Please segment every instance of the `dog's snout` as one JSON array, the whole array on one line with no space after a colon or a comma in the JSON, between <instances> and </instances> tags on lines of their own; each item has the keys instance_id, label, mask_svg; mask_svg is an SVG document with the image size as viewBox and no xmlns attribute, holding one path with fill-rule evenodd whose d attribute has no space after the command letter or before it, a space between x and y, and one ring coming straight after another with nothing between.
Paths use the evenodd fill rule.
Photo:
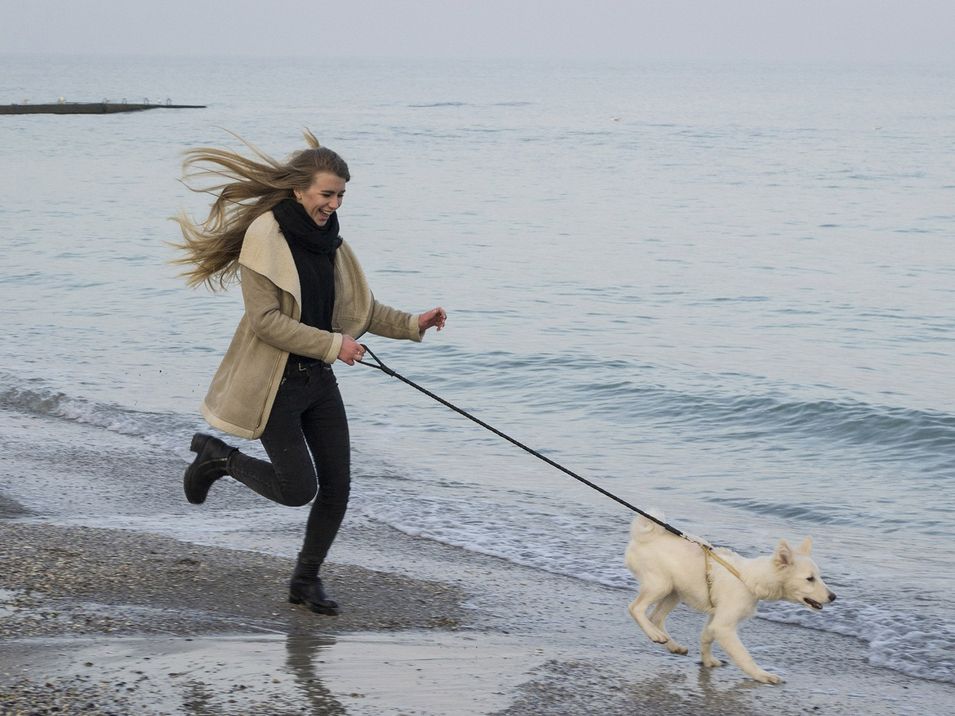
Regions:
<instances>
[{"instance_id":1,"label":"dog's snout","mask_svg":"<svg viewBox=\"0 0 955 716\"><path fill-rule=\"evenodd\" d=\"M836 600L837 596L836 594L830 591L828 593L828 598L829 602L832 602Z\"/></svg>"}]
</instances>

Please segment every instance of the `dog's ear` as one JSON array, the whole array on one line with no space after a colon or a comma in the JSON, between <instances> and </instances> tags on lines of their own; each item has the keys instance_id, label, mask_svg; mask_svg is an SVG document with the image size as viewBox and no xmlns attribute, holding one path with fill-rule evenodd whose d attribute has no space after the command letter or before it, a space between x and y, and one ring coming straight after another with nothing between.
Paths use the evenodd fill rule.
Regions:
<instances>
[{"instance_id":1,"label":"dog's ear","mask_svg":"<svg viewBox=\"0 0 955 716\"><path fill-rule=\"evenodd\" d=\"M811 553L812 549L812 540L811 536L807 536L797 550L797 552L808 557Z\"/></svg>"},{"instance_id":2,"label":"dog's ear","mask_svg":"<svg viewBox=\"0 0 955 716\"><path fill-rule=\"evenodd\" d=\"M781 569L786 568L792 565L794 561L794 556L791 548L785 539L781 539L777 546L773 556L773 562L776 567Z\"/></svg>"}]
</instances>

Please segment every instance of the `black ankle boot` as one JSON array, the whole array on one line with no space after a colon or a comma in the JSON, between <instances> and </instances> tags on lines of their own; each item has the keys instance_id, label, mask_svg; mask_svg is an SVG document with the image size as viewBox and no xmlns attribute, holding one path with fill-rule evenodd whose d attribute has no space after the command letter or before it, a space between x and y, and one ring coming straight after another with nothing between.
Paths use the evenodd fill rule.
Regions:
<instances>
[{"instance_id":1,"label":"black ankle boot","mask_svg":"<svg viewBox=\"0 0 955 716\"><path fill-rule=\"evenodd\" d=\"M206 434L197 433L192 437L191 450L198 455L185 471L183 484L186 497L189 502L195 504L203 503L212 484L218 479L229 474L228 465L229 456L237 450L219 439Z\"/></svg>"},{"instance_id":2,"label":"black ankle boot","mask_svg":"<svg viewBox=\"0 0 955 716\"><path fill-rule=\"evenodd\" d=\"M319 564L315 563L303 562L300 557L291 578L289 592L289 602L296 604L305 604L312 612L328 615L337 615L341 612L339 605L327 595L324 589L321 579L318 575Z\"/></svg>"}]
</instances>

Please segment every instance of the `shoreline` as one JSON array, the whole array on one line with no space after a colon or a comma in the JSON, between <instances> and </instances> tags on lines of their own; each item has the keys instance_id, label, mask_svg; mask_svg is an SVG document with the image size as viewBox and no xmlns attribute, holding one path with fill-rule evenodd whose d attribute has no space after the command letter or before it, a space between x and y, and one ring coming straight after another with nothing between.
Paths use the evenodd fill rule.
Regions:
<instances>
[{"instance_id":1,"label":"shoreline","mask_svg":"<svg viewBox=\"0 0 955 716\"><path fill-rule=\"evenodd\" d=\"M620 592L498 564L486 571L488 592L471 591L459 571L446 581L420 579L344 563L328 564L324 573L345 611L339 617L323 617L283 601L293 561L253 552L197 545L146 533L86 527L66 527L14 518L0 521L0 709L5 714L67 713L168 715L183 714L492 714L503 716L578 714L810 714L896 714L940 712L955 690L866 665L857 640L836 636L836 645L818 632L754 619L743 637L758 659L770 661L787 679L779 686L759 685L731 666L704 670L695 657L675 657L649 643L629 621ZM671 619L682 634L699 626L691 614L676 612ZM485 603L522 596L524 601L492 614ZM421 564L424 573L431 570L426 547Z\"/></svg>"},{"instance_id":2,"label":"shoreline","mask_svg":"<svg viewBox=\"0 0 955 716\"><path fill-rule=\"evenodd\" d=\"M254 496L224 487L211 506L185 506L180 485L184 461L138 439L72 421L0 411L0 430L8 441L0 464L0 714L242 715L315 714L477 716L681 715L921 714L945 712L955 696L955 685L918 679L870 664L870 647L856 638L755 618L742 625L741 638L758 661L785 678L780 686L759 685L734 667L702 669L697 640L704 617L681 607L667 621L673 634L690 646L690 656L675 656L646 638L626 612L634 593L551 573L406 534L370 520L347 518L322 575L344 611L339 617L320 616L285 601L293 559L271 554L268 531L242 532L242 509L258 506ZM147 532L147 525L169 525L178 520L219 519L233 510L236 532L191 530L193 542ZM835 608L865 608L865 595L845 584ZM196 544L205 534L220 547ZM69 518L97 526L65 525Z\"/></svg>"}]
</instances>

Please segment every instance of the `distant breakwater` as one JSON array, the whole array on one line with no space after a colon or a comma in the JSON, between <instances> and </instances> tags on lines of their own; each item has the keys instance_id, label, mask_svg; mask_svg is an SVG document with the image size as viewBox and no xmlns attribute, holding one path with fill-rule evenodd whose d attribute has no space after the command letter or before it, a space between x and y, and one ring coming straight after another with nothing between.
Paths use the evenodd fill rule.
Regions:
<instances>
[{"instance_id":1,"label":"distant breakwater","mask_svg":"<svg viewBox=\"0 0 955 716\"><path fill-rule=\"evenodd\" d=\"M172 109L205 108L205 105L158 104L144 103L116 103L104 102L72 103L59 102L44 104L18 104L0 105L0 115L39 114L106 114L141 111L159 108Z\"/></svg>"}]
</instances>

